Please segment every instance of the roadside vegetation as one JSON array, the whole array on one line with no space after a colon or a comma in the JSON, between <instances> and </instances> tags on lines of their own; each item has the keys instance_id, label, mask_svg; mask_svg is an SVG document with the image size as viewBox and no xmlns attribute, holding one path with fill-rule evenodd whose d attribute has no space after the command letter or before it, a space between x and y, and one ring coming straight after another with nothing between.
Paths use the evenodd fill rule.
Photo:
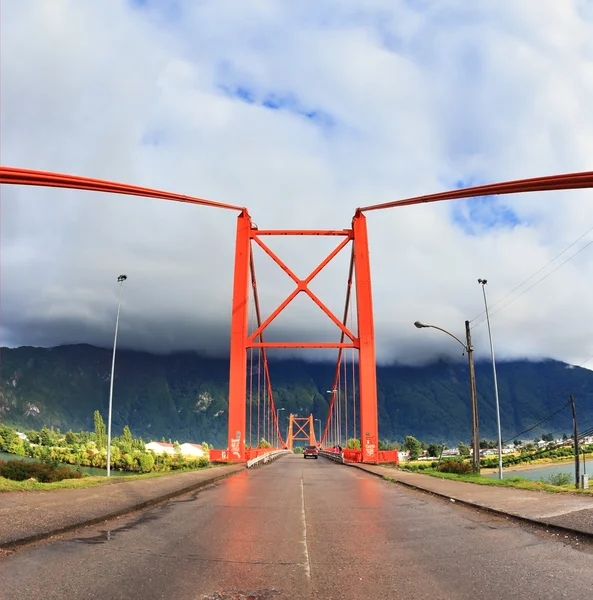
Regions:
<instances>
[{"instance_id":1,"label":"roadside vegetation","mask_svg":"<svg viewBox=\"0 0 593 600\"><path fill-rule=\"evenodd\" d=\"M542 448L537 448L533 442L523 443L519 440L514 440L515 452L504 454L502 459L503 467L510 467L518 465L544 464L574 460L574 449L572 445L559 445L553 442L552 434L544 434L541 439L548 444ZM433 443L429 444L418 440L412 436L407 436L400 448L408 452L409 460L408 464L413 466L417 464L419 469L427 468L431 461L440 456L443 450L448 450L447 446ZM498 468L497 442L489 440L480 440L480 448L494 451L494 455L480 458L480 464L482 468ZM456 449L459 457L463 459L470 459L470 447L461 441ZM580 453L593 454L593 444L581 445ZM452 458L445 455L443 460ZM424 460L417 460L423 456Z\"/></svg>"},{"instance_id":2,"label":"roadside vegetation","mask_svg":"<svg viewBox=\"0 0 593 600\"><path fill-rule=\"evenodd\" d=\"M35 459L40 462L26 464L43 464L56 469L64 465L107 469L107 437L105 424L99 412L95 411L94 418L95 432L76 432L70 431L63 433L58 429L44 427L39 431L30 429L23 432L24 438L14 429L5 425L0 425L0 451ZM164 473L174 471L199 469L209 466L209 445L203 442L202 447L205 453L204 457L191 457L182 455L180 445L175 441L173 454L157 454L151 450L146 450L145 443L141 438L134 438L128 426L125 426L121 436L111 437L111 469L139 473ZM50 477L49 470L35 472L41 477ZM81 472L63 467L71 473ZM28 479L32 477L41 482L37 475L33 474ZM17 468L9 466L7 473ZM5 474L5 478L16 479ZM79 478L79 474L68 478ZM9 463L16 461L5 461Z\"/></svg>"},{"instance_id":3,"label":"roadside vegetation","mask_svg":"<svg viewBox=\"0 0 593 600\"><path fill-rule=\"evenodd\" d=\"M30 479L34 479L40 483L51 483L68 479L78 479L82 478L82 472L74 470L63 466L53 465L48 463L19 460L12 460L8 461L0 460L0 476L6 479L17 481L22 481Z\"/></svg>"},{"instance_id":4,"label":"roadside vegetation","mask_svg":"<svg viewBox=\"0 0 593 600\"><path fill-rule=\"evenodd\" d=\"M517 476L508 476L501 480L472 473L471 463L467 460L462 458L448 458L441 461L407 463L400 465L401 470L420 473L435 477L483 485L511 487L532 490L539 490L553 492L560 492L593 494L593 489L583 490L575 490L573 477L566 473L555 473L545 479L541 478L535 481ZM593 453L593 445L587 450Z\"/></svg>"},{"instance_id":5,"label":"roadside vegetation","mask_svg":"<svg viewBox=\"0 0 593 600\"><path fill-rule=\"evenodd\" d=\"M15 480L6 478L0 475L0 492L15 491L47 491L65 489L79 489L127 482L164 476L173 474L169 471L155 472L119 477L91 476L85 473L81 473L79 478L68 478L56 481L45 483L33 478L24 480ZM196 469L180 469L173 472L178 473L190 472Z\"/></svg>"},{"instance_id":6,"label":"roadside vegetation","mask_svg":"<svg viewBox=\"0 0 593 600\"><path fill-rule=\"evenodd\" d=\"M440 478L482 485L510 487L535 491L542 491L558 493L576 493L593 495L593 489L581 490L583 489L576 490L569 475L569 483L564 477L559 477L567 474L558 474L550 476L546 481L542 479L535 481L519 477L509 477L502 480L485 477L480 475L468 474L460 474L441 472L434 470L425 470L425 474ZM393 478L385 477L389 480L394 480Z\"/></svg>"}]
</instances>

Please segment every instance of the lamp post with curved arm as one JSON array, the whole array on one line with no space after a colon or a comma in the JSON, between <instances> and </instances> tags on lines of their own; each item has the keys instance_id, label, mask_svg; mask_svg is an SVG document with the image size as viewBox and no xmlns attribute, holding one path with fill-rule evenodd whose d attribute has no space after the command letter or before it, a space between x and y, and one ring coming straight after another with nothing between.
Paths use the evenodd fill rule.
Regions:
<instances>
[{"instance_id":1,"label":"lamp post with curved arm","mask_svg":"<svg viewBox=\"0 0 593 600\"><path fill-rule=\"evenodd\" d=\"M434 328L448 335L461 344L468 356L470 387L470 394L472 413L472 470L475 474L480 472L479 426L478 417L477 394L476 388L475 373L469 321L465 321L466 339L465 343L452 333L440 327L418 321L413 324L418 328Z\"/></svg>"},{"instance_id":2,"label":"lamp post with curved arm","mask_svg":"<svg viewBox=\"0 0 593 600\"><path fill-rule=\"evenodd\" d=\"M488 283L486 279L479 278L478 282L482 287L484 302L486 318L488 330L492 364L494 387L496 409L498 436L498 461L499 479L503 480L502 449L502 439L500 413L500 409L496 368L494 352L491 329L489 315L488 305L486 297L485 286Z\"/></svg>"},{"instance_id":3,"label":"lamp post with curved arm","mask_svg":"<svg viewBox=\"0 0 593 600\"><path fill-rule=\"evenodd\" d=\"M280 418L280 414L278 414L282 411L283 411L287 410L283 407L284 408L278 408L276 411L278 424L278 428L281 432ZM288 433L287 431L287 435L288 437Z\"/></svg>"},{"instance_id":4,"label":"lamp post with curved arm","mask_svg":"<svg viewBox=\"0 0 593 600\"><path fill-rule=\"evenodd\" d=\"M120 285L120 289L117 312L112 358L111 374L110 381L109 407L108 410L108 428L107 451L107 476L110 477L111 447L111 435L112 413L113 394L114 380L115 362L117 339L120 313L121 301L123 290L123 284L127 279L127 275L123 274L118 277L117 281Z\"/></svg>"}]
</instances>

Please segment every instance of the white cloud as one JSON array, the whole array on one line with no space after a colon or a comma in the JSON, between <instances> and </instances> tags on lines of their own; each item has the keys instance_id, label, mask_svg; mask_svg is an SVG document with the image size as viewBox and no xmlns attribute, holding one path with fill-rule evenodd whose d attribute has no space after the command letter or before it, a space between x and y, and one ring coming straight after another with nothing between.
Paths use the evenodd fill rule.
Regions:
<instances>
[{"instance_id":1,"label":"white cloud","mask_svg":"<svg viewBox=\"0 0 593 600\"><path fill-rule=\"evenodd\" d=\"M589 169L593 146L593 2L544 0L422 3L403 1L285 3L254 1L77 3L71 0L2 3L1 164L106 178L248 206L255 222L262 228L348 228L355 207L450 188L460 181L480 183ZM2 344L111 343L118 273L127 272L121 344L163 350L194 348L223 353L228 343L235 217L233 213L160 201L56 190L2 186ZM454 202L369 213L378 355L384 361L417 362L458 350L446 336L413 328L413 320L429 321L462 335L464 322L484 309L477 277L487 277L489 300L495 303L593 225L592 191L500 197L496 202L517 225L484 227L474 220L492 217L491 208ZM499 358L548 356L579 364L593 353L591 246L491 319ZM327 337L335 329L301 299L276 325L295 339ZM275 240L271 244L299 275L313 267L331 247L323 241ZM257 266L264 312L270 312L292 289L287 277L258 253ZM311 287L340 315L348 259L346 253ZM484 325L473 330L478 355L489 356ZM591 232L571 252L593 239Z\"/></svg>"}]
</instances>

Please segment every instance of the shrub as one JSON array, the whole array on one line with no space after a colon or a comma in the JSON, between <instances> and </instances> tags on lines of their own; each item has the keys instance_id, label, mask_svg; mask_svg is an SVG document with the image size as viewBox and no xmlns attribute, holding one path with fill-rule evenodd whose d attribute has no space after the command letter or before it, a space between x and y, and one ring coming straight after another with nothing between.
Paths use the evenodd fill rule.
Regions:
<instances>
[{"instance_id":1,"label":"shrub","mask_svg":"<svg viewBox=\"0 0 593 600\"><path fill-rule=\"evenodd\" d=\"M0 476L17 481L23 481L27 479L33 478L42 483L49 483L66 479L81 478L83 474L79 471L75 471L64 467L58 467L45 463L32 462L16 460L4 461L0 460Z\"/></svg>"},{"instance_id":2,"label":"shrub","mask_svg":"<svg viewBox=\"0 0 593 600\"><path fill-rule=\"evenodd\" d=\"M209 459L207 456L203 456L198 459L197 464L198 468L205 468L209 466Z\"/></svg>"},{"instance_id":3,"label":"shrub","mask_svg":"<svg viewBox=\"0 0 593 600\"><path fill-rule=\"evenodd\" d=\"M142 453L139 460L140 470L144 473L149 473L153 468L155 463L155 459L153 455L148 453Z\"/></svg>"},{"instance_id":4,"label":"shrub","mask_svg":"<svg viewBox=\"0 0 593 600\"><path fill-rule=\"evenodd\" d=\"M570 484L573 482L573 478L570 474L566 473L554 473L548 477L547 482L552 485L557 486L565 486Z\"/></svg>"},{"instance_id":5,"label":"shrub","mask_svg":"<svg viewBox=\"0 0 593 600\"><path fill-rule=\"evenodd\" d=\"M471 473L471 465L466 462L455 460L448 460L441 463L439 467L439 472L448 473L463 474L467 474Z\"/></svg>"}]
</instances>

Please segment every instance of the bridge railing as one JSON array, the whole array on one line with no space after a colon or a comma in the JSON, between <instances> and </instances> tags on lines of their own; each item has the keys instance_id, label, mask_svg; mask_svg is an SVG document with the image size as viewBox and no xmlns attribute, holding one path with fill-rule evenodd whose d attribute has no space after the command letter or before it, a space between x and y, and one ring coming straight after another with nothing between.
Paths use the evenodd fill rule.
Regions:
<instances>
[{"instance_id":1,"label":"bridge railing","mask_svg":"<svg viewBox=\"0 0 593 600\"><path fill-rule=\"evenodd\" d=\"M336 452L327 450L319 449L319 455L344 465L344 452Z\"/></svg>"},{"instance_id":2,"label":"bridge railing","mask_svg":"<svg viewBox=\"0 0 593 600\"><path fill-rule=\"evenodd\" d=\"M320 455L340 463L343 464L347 462L354 463L358 463L362 462L362 451L354 449L344 449L341 453L326 449L327 450L320 450ZM377 456L377 463L392 463L399 464L398 453L395 449L388 451L378 451Z\"/></svg>"},{"instance_id":3,"label":"bridge railing","mask_svg":"<svg viewBox=\"0 0 593 600\"><path fill-rule=\"evenodd\" d=\"M230 451L228 449L224 450L218 449L209 449L209 458L211 462L220 463L233 462ZM279 448L267 447L269 448L249 448L245 450L245 457L246 461L263 456L263 455L282 450Z\"/></svg>"},{"instance_id":4,"label":"bridge railing","mask_svg":"<svg viewBox=\"0 0 593 600\"><path fill-rule=\"evenodd\" d=\"M274 460L280 456L292 453L288 450L283 449L281 450L274 450L270 452L265 453L248 460L246 464L247 468L251 468L258 465L262 464L266 464Z\"/></svg>"}]
</instances>

